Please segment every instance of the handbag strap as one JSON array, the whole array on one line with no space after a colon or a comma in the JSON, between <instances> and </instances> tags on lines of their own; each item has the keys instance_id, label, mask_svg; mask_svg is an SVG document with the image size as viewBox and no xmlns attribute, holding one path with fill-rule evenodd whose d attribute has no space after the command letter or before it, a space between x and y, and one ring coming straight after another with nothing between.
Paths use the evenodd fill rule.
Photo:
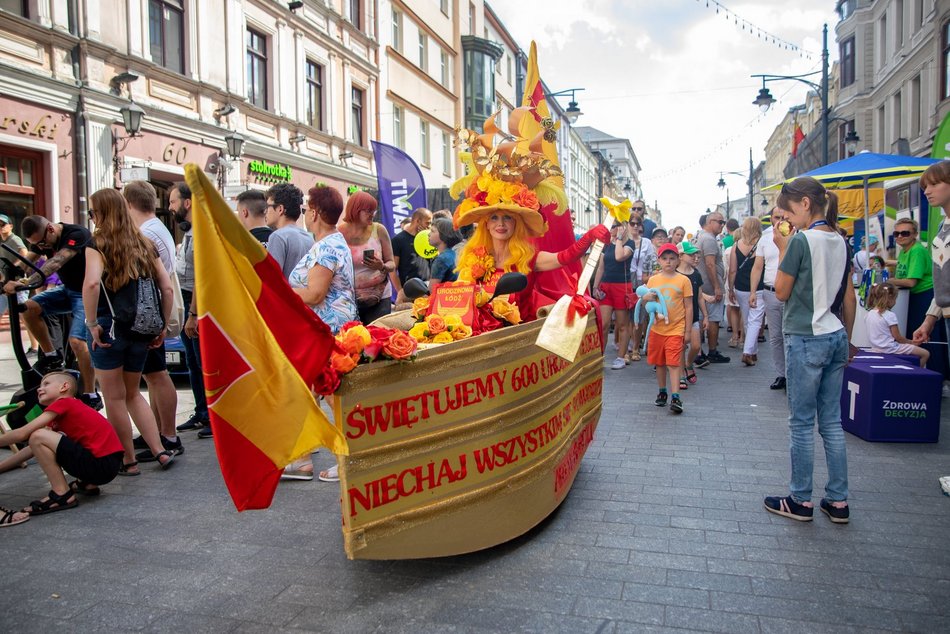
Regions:
<instances>
[{"instance_id":1,"label":"handbag strap","mask_svg":"<svg viewBox=\"0 0 950 634\"><path fill-rule=\"evenodd\" d=\"M110 338L114 339L115 318L114 309L110 299L108 291L104 282L104 275L105 271L104 270L100 278L100 285L108 306L111 319L110 320L110 325L109 334Z\"/></svg>"}]
</instances>

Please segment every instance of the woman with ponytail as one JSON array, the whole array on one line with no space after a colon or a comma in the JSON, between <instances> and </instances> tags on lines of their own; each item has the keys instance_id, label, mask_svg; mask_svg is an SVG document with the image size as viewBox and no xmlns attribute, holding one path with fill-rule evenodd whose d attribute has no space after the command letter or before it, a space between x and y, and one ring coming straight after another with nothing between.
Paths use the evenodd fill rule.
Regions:
<instances>
[{"instance_id":1,"label":"woman with ponytail","mask_svg":"<svg viewBox=\"0 0 950 634\"><path fill-rule=\"evenodd\" d=\"M836 231L837 199L814 178L801 177L783 186L778 201L794 233L775 230L773 238L781 256L775 283L776 298L785 302L783 323L790 430L791 475L789 496L765 497L765 507L770 512L800 521L811 521L813 517L812 488L814 453L814 429L816 420L824 447L828 471L828 481L820 507L834 523L847 523L849 519L847 461L844 433L841 425L840 398L844 369L848 361L850 328L853 317L854 296L849 283L849 254L844 240ZM846 326L836 314L836 305L843 304Z\"/></svg>"}]
</instances>

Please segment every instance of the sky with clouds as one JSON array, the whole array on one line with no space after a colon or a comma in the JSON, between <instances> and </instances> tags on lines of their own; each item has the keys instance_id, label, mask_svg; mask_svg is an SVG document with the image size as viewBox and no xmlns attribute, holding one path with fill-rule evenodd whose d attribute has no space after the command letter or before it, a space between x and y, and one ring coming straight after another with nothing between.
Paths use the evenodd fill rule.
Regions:
<instances>
[{"instance_id":1,"label":"sky with clouds","mask_svg":"<svg viewBox=\"0 0 950 634\"><path fill-rule=\"evenodd\" d=\"M789 108L803 102L807 86L791 81L769 83L777 102L765 116L752 103L762 83L750 74L794 75L820 70L822 24L829 24L829 46L832 64L836 59L834 0L773 0L722 2L733 15L716 11L716 3L700 0L497 0L489 3L525 52L533 39L537 42L541 75L551 91L583 86L576 99L584 115L577 122L630 140L639 160L645 199L659 204L666 226L682 225L692 231L704 209L725 200L725 192L716 186L720 171L748 172L749 147L756 165L763 160L766 141ZM803 54L782 48L742 27L742 19L813 54L810 59ZM731 198L747 196L746 177L726 175Z\"/></svg>"}]
</instances>

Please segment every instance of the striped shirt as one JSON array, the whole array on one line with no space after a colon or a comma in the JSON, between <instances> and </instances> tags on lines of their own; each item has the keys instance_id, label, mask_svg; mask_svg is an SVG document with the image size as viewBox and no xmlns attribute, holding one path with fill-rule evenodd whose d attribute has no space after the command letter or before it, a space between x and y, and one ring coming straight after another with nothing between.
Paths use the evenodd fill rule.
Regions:
<instances>
[{"instance_id":1,"label":"striped shirt","mask_svg":"<svg viewBox=\"0 0 950 634\"><path fill-rule=\"evenodd\" d=\"M785 334L810 336L828 334L841 330L844 326L831 309L842 285L848 258L848 253L844 240L835 232L808 230L797 233L789 240L785 255L779 266L779 270L794 278L791 294L785 304L782 329Z\"/></svg>"}]
</instances>

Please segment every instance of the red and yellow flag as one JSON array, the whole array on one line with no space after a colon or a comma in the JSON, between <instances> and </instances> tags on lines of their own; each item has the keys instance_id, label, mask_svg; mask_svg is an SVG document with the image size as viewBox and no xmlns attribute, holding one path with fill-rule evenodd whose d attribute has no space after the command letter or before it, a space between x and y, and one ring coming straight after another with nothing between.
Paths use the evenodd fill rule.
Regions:
<instances>
[{"instance_id":1,"label":"red and yellow flag","mask_svg":"<svg viewBox=\"0 0 950 634\"><path fill-rule=\"evenodd\" d=\"M199 336L206 394L219 463L226 484L238 511L269 507L284 466L323 445L339 455L348 453L345 437L326 418L308 388L327 364L333 345L332 331L292 292L275 260L243 226L199 167L189 163L185 168L186 181L192 192L192 218L195 242L195 274L199 321Z\"/></svg>"}]
</instances>

